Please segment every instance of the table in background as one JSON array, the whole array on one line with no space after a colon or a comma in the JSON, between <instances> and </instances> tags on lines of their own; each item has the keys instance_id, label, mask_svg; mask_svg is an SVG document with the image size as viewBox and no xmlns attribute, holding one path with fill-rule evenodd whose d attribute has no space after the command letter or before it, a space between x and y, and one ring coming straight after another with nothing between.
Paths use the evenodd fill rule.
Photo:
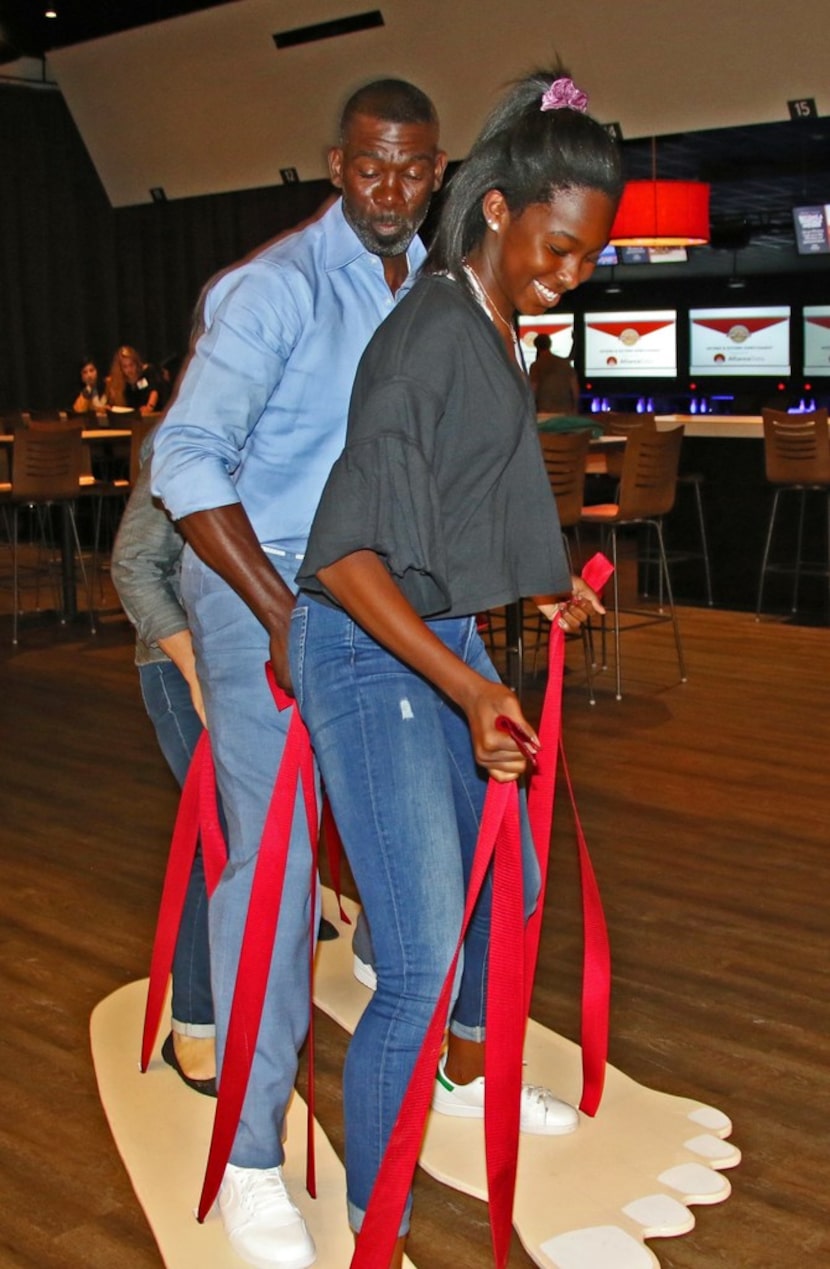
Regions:
<instances>
[{"instance_id":1,"label":"table in background","mask_svg":"<svg viewBox=\"0 0 830 1269\"><path fill-rule=\"evenodd\" d=\"M61 616L64 621L74 620L77 616L77 595L74 558L74 544L68 508L62 506L60 544L61 566ZM131 436L131 429L95 428L82 430L82 438L92 449L96 443L130 440ZM13 459L13 448L14 434L0 433L0 444L11 448ZM92 484L92 478L82 478L82 484L79 490L79 497L84 493L84 482Z\"/></svg>"}]
</instances>

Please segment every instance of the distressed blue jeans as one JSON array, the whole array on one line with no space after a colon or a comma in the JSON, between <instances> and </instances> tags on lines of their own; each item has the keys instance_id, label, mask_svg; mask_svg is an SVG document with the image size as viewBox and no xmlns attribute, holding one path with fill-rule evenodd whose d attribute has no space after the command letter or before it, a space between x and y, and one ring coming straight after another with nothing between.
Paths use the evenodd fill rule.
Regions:
<instances>
[{"instance_id":1,"label":"distressed blue jeans","mask_svg":"<svg viewBox=\"0 0 830 1269\"><path fill-rule=\"evenodd\" d=\"M376 1175L458 939L487 782L475 761L466 717L430 684L377 644L343 612L301 595L292 617L291 668L294 687L371 930L379 985L354 1032L344 1068L344 1107L349 1220L359 1230ZM453 1032L468 1039L484 1040L491 882L486 884L465 941L463 967L450 1022ZM469 665L490 680L498 679L471 617L427 622L440 639ZM528 832L524 833L526 911L532 911L538 895L538 869ZM408 1232L409 1206L400 1233Z\"/></svg>"}]
</instances>

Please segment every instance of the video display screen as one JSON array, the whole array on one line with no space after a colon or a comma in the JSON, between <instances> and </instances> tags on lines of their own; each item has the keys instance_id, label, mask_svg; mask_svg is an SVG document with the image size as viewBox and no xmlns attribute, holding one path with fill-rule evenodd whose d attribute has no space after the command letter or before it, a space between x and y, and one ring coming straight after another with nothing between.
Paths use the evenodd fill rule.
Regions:
<instances>
[{"instance_id":1,"label":"video display screen","mask_svg":"<svg viewBox=\"0 0 830 1269\"><path fill-rule=\"evenodd\" d=\"M790 375L790 306L741 306L690 310L690 376Z\"/></svg>"},{"instance_id":2,"label":"video display screen","mask_svg":"<svg viewBox=\"0 0 830 1269\"><path fill-rule=\"evenodd\" d=\"M677 316L675 310L586 313L584 319L585 341L585 375L589 378L632 378L675 377L677 372Z\"/></svg>"},{"instance_id":3,"label":"video display screen","mask_svg":"<svg viewBox=\"0 0 830 1269\"><path fill-rule=\"evenodd\" d=\"M830 253L830 205L816 205L794 208L793 219L797 252L802 255L809 255Z\"/></svg>"},{"instance_id":4,"label":"video display screen","mask_svg":"<svg viewBox=\"0 0 830 1269\"><path fill-rule=\"evenodd\" d=\"M803 311L804 357L804 375L830 376L830 305L823 306L805 306Z\"/></svg>"},{"instance_id":5,"label":"video display screen","mask_svg":"<svg viewBox=\"0 0 830 1269\"><path fill-rule=\"evenodd\" d=\"M597 261L597 266L618 265L630 265L672 263L683 263L688 261L688 254L686 248L682 247L617 247L609 243L602 251Z\"/></svg>"},{"instance_id":6,"label":"video display screen","mask_svg":"<svg viewBox=\"0 0 830 1269\"><path fill-rule=\"evenodd\" d=\"M688 258L687 248L678 246L662 247L629 246L631 247L618 247L619 257L619 263L626 265L682 263L687 262Z\"/></svg>"},{"instance_id":7,"label":"video display screen","mask_svg":"<svg viewBox=\"0 0 830 1269\"><path fill-rule=\"evenodd\" d=\"M538 334L548 334L551 340L551 353L567 359L571 359L573 341L574 321L573 313L538 317L518 316L520 346L528 370L535 360L537 355L534 341Z\"/></svg>"}]
</instances>

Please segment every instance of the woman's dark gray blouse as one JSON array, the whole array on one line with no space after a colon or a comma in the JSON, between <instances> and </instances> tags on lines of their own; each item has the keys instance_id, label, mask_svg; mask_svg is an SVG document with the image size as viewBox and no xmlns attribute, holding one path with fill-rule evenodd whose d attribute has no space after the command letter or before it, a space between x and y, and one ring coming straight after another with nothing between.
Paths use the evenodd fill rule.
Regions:
<instances>
[{"instance_id":1,"label":"woman's dark gray blouse","mask_svg":"<svg viewBox=\"0 0 830 1269\"><path fill-rule=\"evenodd\" d=\"M470 615L531 595L570 592L571 584L557 514L538 441L534 400L526 376L510 359L489 318L461 285L446 276L424 276L378 329L360 361L351 400L346 447L328 477L297 580L303 590L331 602L315 573L356 550L371 549L382 558L398 586L421 617Z\"/></svg>"}]
</instances>

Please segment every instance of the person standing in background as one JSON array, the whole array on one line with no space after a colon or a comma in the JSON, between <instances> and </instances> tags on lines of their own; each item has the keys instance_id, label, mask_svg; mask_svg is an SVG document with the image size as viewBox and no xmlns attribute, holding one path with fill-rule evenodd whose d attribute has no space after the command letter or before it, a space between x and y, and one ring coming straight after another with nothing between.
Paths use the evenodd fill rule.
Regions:
<instances>
[{"instance_id":1,"label":"person standing in background","mask_svg":"<svg viewBox=\"0 0 830 1269\"><path fill-rule=\"evenodd\" d=\"M576 373L570 361L551 352L551 337L543 333L536 336L533 342L538 354L530 368L529 375L536 401L537 412L547 414L574 415L578 413L580 388Z\"/></svg>"},{"instance_id":2,"label":"person standing in background","mask_svg":"<svg viewBox=\"0 0 830 1269\"><path fill-rule=\"evenodd\" d=\"M206 719L196 668L192 641L181 599L180 577L183 540L164 511L151 499L149 455L153 432L143 441L143 463L120 524L112 552L111 577L125 612L136 629L136 659L143 701L163 754L180 788L183 784ZM191 872L172 966L172 1028L162 1047L162 1056L188 1086L207 1096L216 1096L215 1028L210 976L207 897L202 856L198 849Z\"/></svg>"}]
</instances>

